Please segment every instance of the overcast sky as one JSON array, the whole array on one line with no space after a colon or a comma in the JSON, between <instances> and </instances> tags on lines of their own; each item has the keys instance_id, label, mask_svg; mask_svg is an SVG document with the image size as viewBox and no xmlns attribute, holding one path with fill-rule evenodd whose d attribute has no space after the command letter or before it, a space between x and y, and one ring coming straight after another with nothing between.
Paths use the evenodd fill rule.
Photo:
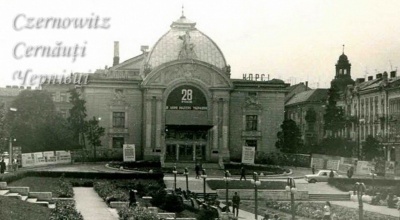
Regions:
<instances>
[{"instance_id":1,"label":"overcast sky","mask_svg":"<svg viewBox=\"0 0 400 220\"><path fill-rule=\"evenodd\" d=\"M183 3L185 16L191 20L197 22L196 27L211 38L219 46L232 70L232 78L241 78L243 73L269 74L271 78L278 78L292 84L308 80L311 87L328 87L335 74L335 65L342 52L342 45L345 44L345 53L351 62L353 79L397 68L400 64L400 0L375 1L369 0L350 1L346 0L258 1L219 1L191 0L168 1L162 0L144 1L80 1L37 1L12 1L0 0L0 47L1 79L0 86L21 84L21 80L13 80L14 71L32 70L31 75L52 74L60 74L72 72L87 72L113 65L113 41L120 41L120 60L123 61L140 54L140 45L153 46L159 38L169 30L171 23L180 17ZM19 14L33 19L54 17L67 18L82 18L91 17L110 18L108 29L32 29L14 30L13 25ZM57 41L66 46L86 46L86 57L77 57L75 62L70 58L52 58L32 57L14 58L13 52L19 43L28 46L56 46ZM17 20L18 28L27 23L21 15ZM23 52L21 44L18 49L19 55Z\"/></svg>"}]
</instances>

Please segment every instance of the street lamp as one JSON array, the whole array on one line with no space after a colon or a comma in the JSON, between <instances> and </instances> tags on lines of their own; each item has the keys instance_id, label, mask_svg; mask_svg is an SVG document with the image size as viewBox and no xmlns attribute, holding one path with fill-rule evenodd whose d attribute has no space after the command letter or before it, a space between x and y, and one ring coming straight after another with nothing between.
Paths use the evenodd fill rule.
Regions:
<instances>
[{"instance_id":1,"label":"street lamp","mask_svg":"<svg viewBox=\"0 0 400 220\"><path fill-rule=\"evenodd\" d=\"M176 178L177 172L176 167L175 165L173 169L174 179L174 192L176 192L176 181L177 183Z\"/></svg>"},{"instance_id":2,"label":"street lamp","mask_svg":"<svg viewBox=\"0 0 400 220\"><path fill-rule=\"evenodd\" d=\"M10 133L9 142L9 163L10 171L13 170L13 156L14 158L12 144L13 139ZM12 107L8 109L12 112L16 112L19 110L16 108L12 108Z\"/></svg>"},{"instance_id":3,"label":"street lamp","mask_svg":"<svg viewBox=\"0 0 400 220\"><path fill-rule=\"evenodd\" d=\"M204 202L206 199L206 180L207 176L204 168L202 171L201 179L202 177L203 179L203 188Z\"/></svg>"},{"instance_id":4,"label":"street lamp","mask_svg":"<svg viewBox=\"0 0 400 220\"><path fill-rule=\"evenodd\" d=\"M187 166L184 170L184 174L186 178L186 191L189 192L188 179L189 171L188 173L188 169Z\"/></svg>"},{"instance_id":5,"label":"street lamp","mask_svg":"<svg viewBox=\"0 0 400 220\"><path fill-rule=\"evenodd\" d=\"M366 190L364 183L360 182L356 182L353 189L353 195L356 195L357 192L357 194L359 205L359 220L363 220L363 203L362 198L363 194Z\"/></svg>"},{"instance_id":6,"label":"street lamp","mask_svg":"<svg viewBox=\"0 0 400 220\"><path fill-rule=\"evenodd\" d=\"M292 216L292 220L295 220L295 209L294 198L294 194L297 193L297 189L295 184L295 180L292 178L288 178L287 180L287 184L285 188L286 191L289 192L290 192L291 198L291 208Z\"/></svg>"},{"instance_id":7,"label":"street lamp","mask_svg":"<svg viewBox=\"0 0 400 220\"><path fill-rule=\"evenodd\" d=\"M261 184L261 180L260 182L258 174L259 173L255 172L253 174L253 179L251 181L252 184L254 184L255 194L255 220L259 219L258 218L258 212L257 214L258 208L258 186L262 185Z\"/></svg>"},{"instance_id":8,"label":"street lamp","mask_svg":"<svg viewBox=\"0 0 400 220\"><path fill-rule=\"evenodd\" d=\"M228 192L228 183L231 179L230 176L231 176L228 170L227 171L226 169L225 174L224 180L226 184L226 206L227 206L226 208L226 212L229 212L229 207Z\"/></svg>"}]
</instances>

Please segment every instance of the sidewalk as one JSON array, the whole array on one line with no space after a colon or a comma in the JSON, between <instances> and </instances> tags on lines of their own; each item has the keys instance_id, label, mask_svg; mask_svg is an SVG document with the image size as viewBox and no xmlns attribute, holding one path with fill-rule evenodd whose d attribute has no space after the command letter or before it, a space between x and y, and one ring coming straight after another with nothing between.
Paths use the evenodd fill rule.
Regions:
<instances>
[{"instance_id":1,"label":"sidewalk","mask_svg":"<svg viewBox=\"0 0 400 220\"><path fill-rule=\"evenodd\" d=\"M77 209L82 215L85 220L118 220L119 218L116 209L109 208L103 200L98 195L93 188L83 187L74 187L73 189L74 193L74 197L76 204Z\"/></svg>"}]
</instances>

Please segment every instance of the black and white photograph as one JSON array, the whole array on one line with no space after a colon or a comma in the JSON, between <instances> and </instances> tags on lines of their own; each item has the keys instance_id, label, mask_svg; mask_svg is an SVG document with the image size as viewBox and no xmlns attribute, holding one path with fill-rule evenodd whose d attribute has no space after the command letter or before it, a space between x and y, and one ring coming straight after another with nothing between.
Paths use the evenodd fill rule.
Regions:
<instances>
[{"instance_id":1,"label":"black and white photograph","mask_svg":"<svg viewBox=\"0 0 400 220\"><path fill-rule=\"evenodd\" d=\"M286 0L168 0L69 0L0 0L0 144L0 220L283 220L400 220L400 72L400 1L396 0Z\"/></svg>"}]
</instances>

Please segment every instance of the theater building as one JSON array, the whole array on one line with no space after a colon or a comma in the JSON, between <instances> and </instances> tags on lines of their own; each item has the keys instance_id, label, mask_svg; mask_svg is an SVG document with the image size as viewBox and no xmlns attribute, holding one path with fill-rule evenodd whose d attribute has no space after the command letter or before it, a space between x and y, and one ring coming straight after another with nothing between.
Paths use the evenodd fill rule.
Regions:
<instances>
[{"instance_id":1,"label":"theater building","mask_svg":"<svg viewBox=\"0 0 400 220\"><path fill-rule=\"evenodd\" d=\"M171 24L171 29L158 40L148 53L146 47L142 47L142 54L119 63L119 42L114 43L114 63L112 67L99 70L89 76L88 84L78 87L86 103L88 118L94 117L101 118L100 125L106 128L106 134L102 139L102 146L97 149L100 154L121 155L122 144L135 144L137 159L159 159L163 161L202 161L215 162L221 159L241 158L242 146L254 146L257 151L276 152L275 144L280 126L284 118L284 102L287 85L282 80L254 81L243 79L231 79L230 68L221 50L214 41L196 28L196 24L183 16ZM68 86L52 85L43 85L43 88L51 92L60 111L67 111L67 104L61 105L61 95L65 95Z\"/></svg>"}]
</instances>

